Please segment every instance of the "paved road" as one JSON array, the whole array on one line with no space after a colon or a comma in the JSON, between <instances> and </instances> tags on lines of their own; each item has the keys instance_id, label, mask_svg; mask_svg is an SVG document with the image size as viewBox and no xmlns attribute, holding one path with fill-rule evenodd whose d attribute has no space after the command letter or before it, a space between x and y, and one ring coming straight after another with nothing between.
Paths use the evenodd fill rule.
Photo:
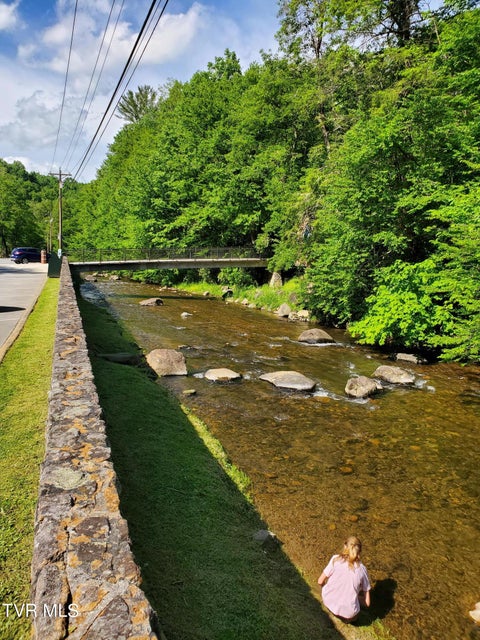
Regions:
<instances>
[{"instance_id":1,"label":"paved road","mask_svg":"<svg viewBox=\"0 0 480 640\"><path fill-rule=\"evenodd\" d=\"M20 332L40 293L46 281L48 265L36 263L21 264L17 265L9 259L0 259L0 363L8 349Z\"/></svg>"}]
</instances>

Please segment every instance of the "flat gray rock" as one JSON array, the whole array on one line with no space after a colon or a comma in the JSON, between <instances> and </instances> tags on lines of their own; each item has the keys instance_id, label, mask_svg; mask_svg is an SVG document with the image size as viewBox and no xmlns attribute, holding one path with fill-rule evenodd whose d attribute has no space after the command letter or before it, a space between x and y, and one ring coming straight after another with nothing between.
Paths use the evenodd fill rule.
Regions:
<instances>
[{"instance_id":1,"label":"flat gray rock","mask_svg":"<svg viewBox=\"0 0 480 640\"><path fill-rule=\"evenodd\" d=\"M406 353L397 353L395 357L396 360L405 361L407 361L416 364L426 364L426 360L423 358L414 354Z\"/></svg>"},{"instance_id":2,"label":"flat gray rock","mask_svg":"<svg viewBox=\"0 0 480 640\"><path fill-rule=\"evenodd\" d=\"M279 371L261 375L259 379L269 382L275 386L280 388L284 388L302 391L310 391L315 387L316 383L312 380L300 373L295 371Z\"/></svg>"},{"instance_id":3,"label":"flat gray rock","mask_svg":"<svg viewBox=\"0 0 480 640\"><path fill-rule=\"evenodd\" d=\"M206 379L216 382L222 382L229 381L241 378L240 374L231 370L227 368L219 368L215 369L210 369L206 371L205 376Z\"/></svg>"},{"instance_id":4,"label":"flat gray rock","mask_svg":"<svg viewBox=\"0 0 480 640\"><path fill-rule=\"evenodd\" d=\"M382 365L377 368L373 374L373 377L379 378L383 380L392 384L413 384L415 381L415 376L407 371L399 367L386 365Z\"/></svg>"}]
</instances>

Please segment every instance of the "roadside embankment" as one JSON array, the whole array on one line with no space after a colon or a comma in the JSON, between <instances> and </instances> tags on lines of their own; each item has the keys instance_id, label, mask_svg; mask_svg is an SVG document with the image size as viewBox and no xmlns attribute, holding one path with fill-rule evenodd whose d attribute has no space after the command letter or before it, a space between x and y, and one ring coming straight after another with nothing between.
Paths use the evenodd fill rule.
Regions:
<instances>
[{"instance_id":1,"label":"roadside embankment","mask_svg":"<svg viewBox=\"0 0 480 640\"><path fill-rule=\"evenodd\" d=\"M120 513L116 478L89 359L85 337L68 264L64 259L61 273L52 378L46 434L46 449L41 471L36 515L32 576L31 602L35 612L33 617L34 637L41 639L104 637L133 637L145 639L157 638L155 614L140 587L140 572L131 553L127 523Z\"/></svg>"}]
</instances>

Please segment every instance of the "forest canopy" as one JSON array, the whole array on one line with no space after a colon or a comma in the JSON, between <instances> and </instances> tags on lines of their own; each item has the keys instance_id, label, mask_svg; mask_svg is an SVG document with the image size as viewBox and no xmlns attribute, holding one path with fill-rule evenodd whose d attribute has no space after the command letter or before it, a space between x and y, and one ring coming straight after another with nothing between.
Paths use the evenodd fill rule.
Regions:
<instances>
[{"instance_id":1,"label":"forest canopy","mask_svg":"<svg viewBox=\"0 0 480 640\"><path fill-rule=\"evenodd\" d=\"M359 342L395 349L402 347L427 351L447 359L475 362L480 361L480 157L479 152L480 12L474 0L452 0L433 12L420 0L279 0L281 54L263 53L262 61L243 69L235 53L228 50L186 82L173 81L162 87L141 87L125 96L118 113L125 121L94 181L87 184L64 183L64 244L68 251L81 247L123 247L254 246L269 258L269 268L300 277L302 302L322 323L346 327ZM45 222L52 216L55 180L33 175L0 161L1 227L3 249L46 236Z\"/></svg>"}]
</instances>

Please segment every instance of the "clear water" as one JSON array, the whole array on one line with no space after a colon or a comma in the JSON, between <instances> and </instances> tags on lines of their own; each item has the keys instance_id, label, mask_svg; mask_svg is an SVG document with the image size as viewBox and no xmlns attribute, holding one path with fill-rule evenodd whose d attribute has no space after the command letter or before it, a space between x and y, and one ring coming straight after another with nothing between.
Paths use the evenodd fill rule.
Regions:
<instances>
[{"instance_id":1,"label":"clear water","mask_svg":"<svg viewBox=\"0 0 480 640\"><path fill-rule=\"evenodd\" d=\"M368 402L347 400L343 390L351 374L371 375L379 364L388 364L382 355L354 345L342 331L329 331L336 344L315 347L299 343L297 338L309 325L279 319L273 315L206 297L194 297L174 291L159 291L157 287L126 282L102 282L97 285L145 352L158 348L183 348L190 375L160 379L207 424L235 463L249 475L257 508L283 543L284 548L316 592L316 578L347 535L354 533L364 541L363 558L375 586L373 597L376 612L398 640L426 639L453 640L478 637L478 630L467 614L480 599L479 504L480 478L479 428L480 424L480 369L471 366L398 364L416 374L416 385L410 388L391 388ZM277 370L296 370L317 381L315 392L309 394L281 391L258 378L261 374ZM240 383L212 384L202 376L206 369L228 367L243 375ZM142 298L161 296L165 305L158 307L139 307ZM196 395L183 395L185 389L196 389ZM182 312L193 314L183 319Z\"/></svg>"}]
</instances>

